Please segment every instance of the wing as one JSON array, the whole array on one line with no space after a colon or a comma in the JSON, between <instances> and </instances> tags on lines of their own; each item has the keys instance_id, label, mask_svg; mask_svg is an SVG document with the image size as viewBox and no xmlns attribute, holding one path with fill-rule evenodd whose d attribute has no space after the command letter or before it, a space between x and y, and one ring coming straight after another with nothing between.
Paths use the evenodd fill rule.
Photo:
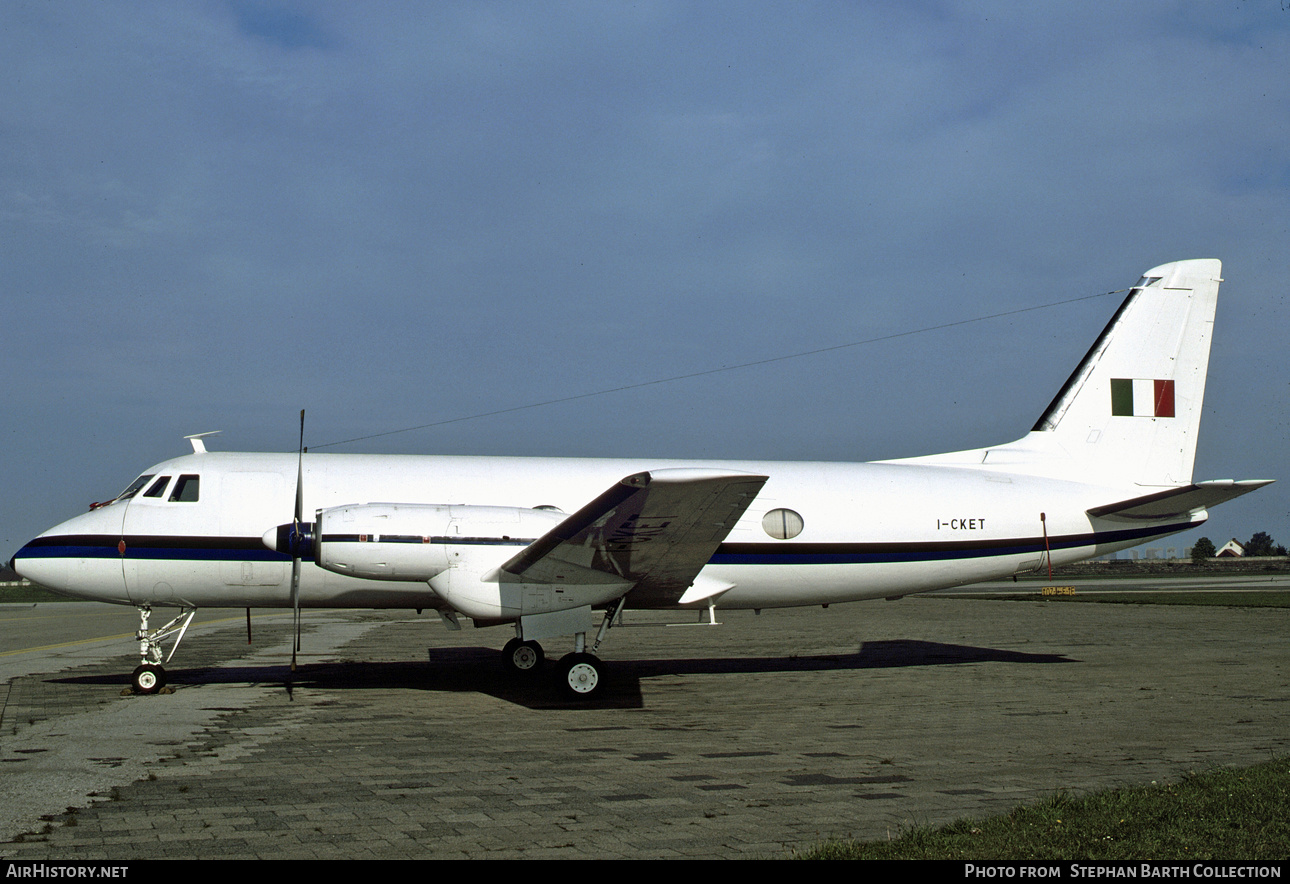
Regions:
<instances>
[{"instance_id":1,"label":"wing","mask_svg":"<svg viewBox=\"0 0 1290 884\"><path fill-rule=\"evenodd\" d=\"M606 577L631 583L633 604L643 606L675 603L682 597L767 481L767 476L706 469L669 469L635 474L624 478L501 566L500 571L526 583L605 584Z\"/></svg>"},{"instance_id":2,"label":"wing","mask_svg":"<svg viewBox=\"0 0 1290 884\"><path fill-rule=\"evenodd\" d=\"M1090 516L1118 519L1144 519L1155 520L1183 516L1218 504L1250 492L1268 484L1273 480L1215 480L1181 486L1164 491L1092 508L1087 511Z\"/></svg>"}]
</instances>

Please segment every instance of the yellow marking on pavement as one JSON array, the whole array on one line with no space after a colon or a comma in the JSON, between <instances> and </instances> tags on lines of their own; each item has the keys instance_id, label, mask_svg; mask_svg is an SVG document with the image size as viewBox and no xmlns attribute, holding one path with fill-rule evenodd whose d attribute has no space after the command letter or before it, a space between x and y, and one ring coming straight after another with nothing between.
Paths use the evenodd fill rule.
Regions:
<instances>
[{"instance_id":1,"label":"yellow marking on pavement","mask_svg":"<svg viewBox=\"0 0 1290 884\"><path fill-rule=\"evenodd\" d=\"M20 654L54 650L107 641L127 640L136 640L136 633L123 634L109 635L55 644L16 649L9 651L0 652L0 657L14 656ZM212 620L202 621L200 625L212 625L233 621L244 622L244 614L234 617L228 617ZM259 614L254 614L253 619L291 615L290 611ZM199 624L194 622L194 627Z\"/></svg>"}]
</instances>

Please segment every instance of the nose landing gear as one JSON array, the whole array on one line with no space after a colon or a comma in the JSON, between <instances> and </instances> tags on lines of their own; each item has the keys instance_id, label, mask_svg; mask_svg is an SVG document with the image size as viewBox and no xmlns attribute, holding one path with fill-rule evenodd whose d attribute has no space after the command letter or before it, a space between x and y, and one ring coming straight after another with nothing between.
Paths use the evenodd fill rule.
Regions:
<instances>
[{"instance_id":1,"label":"nose landing gear","mask_svg":"<svg viewBox=\"0 0 1290 884\"><path fill-rule=\"evenodd\" d=\"M165 657L165 662L169 662L196 613L196 609L181 609L179 615L160 628L149 632L148 623L152 608L145 606L139 606L141 622L136 638L140 645L141 664L134 670L131 680L132 690L138 694L154 694L166 686L166 675L163 667L162 642L174 634L175 639L169 653Z\"/></svg>"}]
</instances>

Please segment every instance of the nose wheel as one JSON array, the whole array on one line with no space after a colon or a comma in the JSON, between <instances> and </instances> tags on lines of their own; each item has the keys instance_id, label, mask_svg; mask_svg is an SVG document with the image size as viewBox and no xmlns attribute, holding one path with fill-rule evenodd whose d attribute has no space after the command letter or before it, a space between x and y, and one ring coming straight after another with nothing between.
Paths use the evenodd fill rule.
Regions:
<instances>
[{"instance_id":1,"label":"nose wheel","mask_svg":"<svg viewBox=\"0 0 1290 884\"><path fill-rule=\"evenodd\" d=\"M165 669L159 665L151 664L143 664L136 668L132 675L132 687L135 693L142 694L154 694L161 690L166 684Z\"/></svg>"}]
</instances>

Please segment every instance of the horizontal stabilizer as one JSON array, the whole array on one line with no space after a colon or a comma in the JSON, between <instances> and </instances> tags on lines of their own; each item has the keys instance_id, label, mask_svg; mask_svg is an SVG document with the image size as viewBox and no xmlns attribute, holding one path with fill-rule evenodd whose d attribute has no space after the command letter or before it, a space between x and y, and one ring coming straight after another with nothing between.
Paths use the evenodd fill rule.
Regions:
<instances>
[{"instance_id":1,"label":"horizontal stabilizer","mask_svg":"<svg viewBox=\"0 0 1290 884\"><path fill-rule=\"evenodd\" d=\"M1088 509L1088 516L1130 520L1160 520L1187 515L1230 500L1269 484L1274 480L1215 480L1181 486L1163 491Z\"/></svg>"}]
</instances>

